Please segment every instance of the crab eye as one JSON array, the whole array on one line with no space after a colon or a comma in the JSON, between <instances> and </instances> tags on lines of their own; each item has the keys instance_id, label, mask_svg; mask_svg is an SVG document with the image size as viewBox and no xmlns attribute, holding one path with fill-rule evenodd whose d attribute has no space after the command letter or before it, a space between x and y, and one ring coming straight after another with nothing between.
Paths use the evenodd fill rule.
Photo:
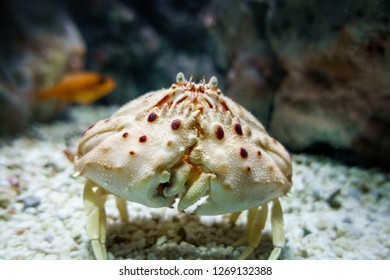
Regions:
<instances>
[{"instance_id":1,"label":"crab eye","mask_svg":"<svg viewBox=\"0 0 390 280\"><path fill-rule=\"evenodd\" d=\"M210 89L211 88L214 90L216 90L218 85L218 81L216 77L214 76L212 76L209 82Z\"/></svg>"},{"instance_id":2,"label":"crab eye","mask_svg":"<svg viewBox=\"0 0 390 280\"><path fill-rule=\"evenodd\" d=\"M176 77L176 83L179 85L183 84L186 80L184 74L181 72L179 72Z\"/></svg>"}]
</instances>

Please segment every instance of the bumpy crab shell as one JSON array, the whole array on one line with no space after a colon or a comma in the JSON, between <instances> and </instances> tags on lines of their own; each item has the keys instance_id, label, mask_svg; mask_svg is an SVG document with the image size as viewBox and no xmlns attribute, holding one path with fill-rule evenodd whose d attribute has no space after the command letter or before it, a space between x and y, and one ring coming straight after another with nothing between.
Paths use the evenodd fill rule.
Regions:
<instances>
[{"instance_id":1,"label":"bumpy crab shell","mask_svg":"<svg viewBox=\"0 0 390 280\"><path fill-rule=\"evenodd\" d=\"M112 117L101 121L87 129L80 141L75 159L76 173L87 178L84 195L85 204L89 217L87 230L97 258L106 258L105 239L105 224L104 199L107 194L117 195L119 209L123 220L127 220L126 205L122 200L136 202L151 207L172 207L176 201L178 210L203 215L215 215L232 213L230 222L234 223L241 211L248 210L247 235L237 243L247 242L247 248L239 258L246 258L258 244L268 211L267 203L273 201L273 207L271 219L275 249L269 258L277 258L284 243L282 212L278 198L290 190L292 173L290 156L283 146L268 135L261 123L246 110L220 92L217 86L217 79L213 76L209 83L202 82L198 84L185 80L184 75L179 72L176 82L170 88L148 93L130 102L117 111Z\"/></svg>"}]
</instances>

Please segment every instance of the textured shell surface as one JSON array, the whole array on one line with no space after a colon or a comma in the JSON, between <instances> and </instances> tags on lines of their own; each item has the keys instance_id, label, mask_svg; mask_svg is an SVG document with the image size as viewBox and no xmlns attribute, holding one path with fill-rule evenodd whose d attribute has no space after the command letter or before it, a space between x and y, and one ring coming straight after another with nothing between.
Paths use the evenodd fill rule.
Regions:
<instances>
[{"instance_id":1,"label":"textured shell surface","mask_svg":"<svg viewBox=\"0 0 390 280\"><path fill-rule=\"evenodd\" d=\"M176 82L169 88L148 93L126 104L111 117L100 121L88 129L81 138L75 160L76 171L100 187L124 199L151 207L173 207L176 203L179 211L191 212L202 215L215 215L236 212L259 206L287 193L291 187L291 158L283 146L267 134L261 123L248 111L224 95L217 87L217 79L213 76L208 84L204 81L197 83L185 80L184 75L179 73Z\"/></svg>"}]
</instances>

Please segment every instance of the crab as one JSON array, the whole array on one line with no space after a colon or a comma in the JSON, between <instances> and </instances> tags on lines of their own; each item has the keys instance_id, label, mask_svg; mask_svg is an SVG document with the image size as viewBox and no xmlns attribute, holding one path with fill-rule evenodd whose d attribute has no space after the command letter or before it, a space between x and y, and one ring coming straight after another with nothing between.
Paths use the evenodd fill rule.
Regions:
<instances>
[{"instance_id":1,"label":"crab","mask_svg":"<svg viewBox=\"0 0 390 280\"><path fill-rule=\"evenodd\" d=\"M252 114L229 98L222 94L216 77L212 77L208 83L203 80L198 83L186 79L183 73L179 73L174 84L169 88L151 92L139 97L125 105L109 118L100 121L86 130L79 143L75 160L76 176L81 175L86 178L83 198L87 216L87 231L96 259L107 259L105 202L108 195L114 194L121 220L128 221L127 201L139 203L149 207L170 207L182 212L200 215L220 215L227 214L229 222L234 225L242 212L247 210L246 228L245 235L232 245L246 245L238 259L246 259L259 244L269 211L268 204L272 204L271 215L272 242L274 247L268 259L278 259L285 242L283 224L283 214L279 198L288 193L292 185L292 168L290 155L280 143L268 135L264 127Z\"/></svg>"}]
</instances>

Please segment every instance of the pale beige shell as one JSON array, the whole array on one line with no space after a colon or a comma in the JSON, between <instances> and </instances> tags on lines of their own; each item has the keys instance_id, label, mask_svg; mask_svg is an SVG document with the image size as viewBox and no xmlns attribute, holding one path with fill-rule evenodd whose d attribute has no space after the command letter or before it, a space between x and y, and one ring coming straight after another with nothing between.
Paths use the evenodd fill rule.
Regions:
<instances>
[{"instance_id":1,"label":"pale beige shell","mask_svg":"<svg viewBox=\"0 0 390 280\"><path fill-rule=\"evenodd\" d=\"M190 208L195 213L203 215L215 215L241 211L262 205L288 192L291 187L291 160L289 154L282 145L268 135L261 123L249 112L221 93L213 77L209 84L202 82L198 84L178 78L178 82L167 89L151 92L132 101L124 106L110 118L99 122L85 132L79 144L75 163L77 172L104 189L122 198L151 207L172 207L178 199L178 210L183 211Z\"/></svg>"}]
</instances>

